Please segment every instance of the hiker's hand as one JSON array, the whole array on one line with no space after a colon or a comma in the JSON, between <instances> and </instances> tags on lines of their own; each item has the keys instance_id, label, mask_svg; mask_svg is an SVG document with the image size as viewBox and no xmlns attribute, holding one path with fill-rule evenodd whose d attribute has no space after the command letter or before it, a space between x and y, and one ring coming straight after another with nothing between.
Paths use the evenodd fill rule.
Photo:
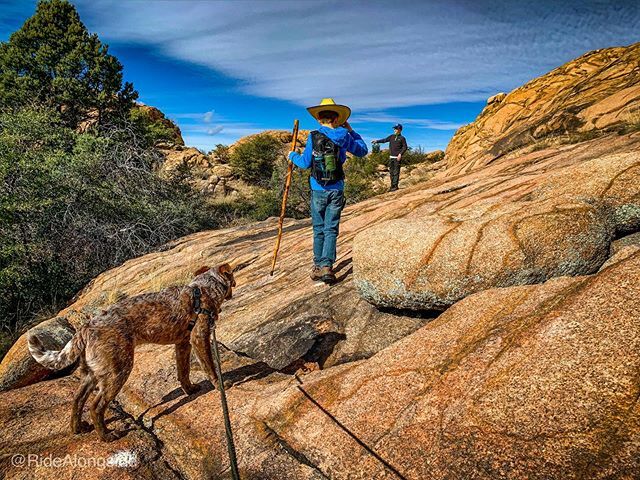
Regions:
<instances>
[{"instance_id":1,"label":"hiker's hand","mask_svg":"<svg viewBox=\"0 0 640 480\"><path fill-rule=\"evenodd\" d=\"M401 160L402 154L398 154L397 159L399 162Z\"/></svg>"},{"instance_id":2,"label":"hiker's hand","mask_svg":"<svg viewBox=\"0 0 640 480\"><path fill-rule=\"evenodd\" d=\"M372 143L374 145L376 145L378 142L375 140L373 140Z\"/></svg>"},{"instance_id":3,"label":"hiker's hand","mask_svg":"<svg viewBox=\"0 0 640 480\"><path fill-rule=\"evenodd\" d=\"M349 123L347 122L345 122L342 126L348 130L348 131L352 131L353 130Z\"/></svg>"}]
</instances>

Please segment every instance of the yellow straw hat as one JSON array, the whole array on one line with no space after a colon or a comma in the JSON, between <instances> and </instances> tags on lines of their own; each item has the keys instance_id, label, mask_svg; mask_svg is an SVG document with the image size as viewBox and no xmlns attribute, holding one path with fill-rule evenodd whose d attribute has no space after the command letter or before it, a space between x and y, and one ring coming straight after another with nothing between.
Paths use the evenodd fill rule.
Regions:
<instances>
[{"instance_id":1,"label":"yellow straw hat","mask_svg":"<svg viewBox=\"0 0 640 480\"><path fill-rule=\"evenodd\" d=\"M323 98L319 105L306 108L308 111L314 118L318 119L318 114L322 111L326 110L336 112L338 115L338 124L341 125L346 122L349 117L351 113L351 109L344 105L340 105L336 104L332 98Z\"/></svg>"}]
</instances>

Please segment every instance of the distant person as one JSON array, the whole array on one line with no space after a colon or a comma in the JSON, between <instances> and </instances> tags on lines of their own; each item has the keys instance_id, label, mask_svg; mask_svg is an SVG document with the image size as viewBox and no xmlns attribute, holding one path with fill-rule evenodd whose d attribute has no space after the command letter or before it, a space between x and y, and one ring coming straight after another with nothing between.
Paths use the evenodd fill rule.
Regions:
<instances>
[{"instance_id":1,"label":"distant person","mask_svg":"<svg viewBox=\"0 0 640 480\"><path fill-rule=\"evenodd\" d=\"M313 226L313 268L310 277L315 281L321 280L328 284L334 283L336 279L333 267L336 257L336 246L341 212L345 205L344 188L344 165L347 152L361 158L367 154L367 147L361 136L353 130L347 121L351 113L350 107L338 105L330 98L324 98L319 105L307 108L310 114L320 122L320 127L310 133L303 153L291 152L289 158L298 168L311 169L310 185L311 191L311 214Z\"/></svg>"},{"instance_id":2,"label":"distant person","mask_svg":"<svg viewBox=\"0 0 640 480\"><path fill-rule=\"evenodd\" d=\"M383 139L375 140L371 143L375 145L381 143L389 143L389 168L391 180L391 186L390 191L396 191L398 187L400 172L400 164L402 156L408 149L406 140L402 133L402 124L397 124L393 127L394 133Z\"/></svg>"}]
</instances>

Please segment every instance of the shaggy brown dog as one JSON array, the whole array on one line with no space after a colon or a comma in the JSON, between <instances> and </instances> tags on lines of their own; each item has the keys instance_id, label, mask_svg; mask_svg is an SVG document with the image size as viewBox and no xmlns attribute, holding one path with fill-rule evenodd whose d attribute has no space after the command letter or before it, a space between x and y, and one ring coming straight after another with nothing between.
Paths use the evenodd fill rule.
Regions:
<instances>
[{"instance_id":1,"label":"shaggy brown dog","mask_svg":"<svg viewBox=\"0 0 640 480\"><path fill-rule=\"evenodd\" d=\"M166 288L159 292L140 295L122 300L94 317L85 325L81 327L61 351L46 351L41 341L34 335L28 335L29 350L37 362L48 368L58 370L64 368L80 358L81 385L75 397L71 419L71 430L75 433L86 431L91 427L81 420L83 407L90 393L96 388L95 397L90 405L91 418L95 428L102 440L111 441L119 437L106 428L104 417L107 406L116 396L126 381L133 367L135 346L143 343L175 344L178 380L186 394L194 393L199 388L189 380L191 347L193 346L199 362L214 384L218 381L214 368L210 340L210 329L220 310L222 302L232 297L232 289L235 285L232 269L227 263L213 269L204 266L196 272L194 280L186 286Z\"/></svg>"}]
</instances>

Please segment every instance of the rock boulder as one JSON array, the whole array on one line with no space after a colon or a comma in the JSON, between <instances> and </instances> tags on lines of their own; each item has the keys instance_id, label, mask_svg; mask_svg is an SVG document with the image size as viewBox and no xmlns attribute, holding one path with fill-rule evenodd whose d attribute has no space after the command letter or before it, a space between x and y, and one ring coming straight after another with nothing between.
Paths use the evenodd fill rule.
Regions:
<instances>
[{"instance_id":1,"label":"rock boulder","mask_svg":"<svg viewBox=\"0 0 640 480\"><path fill-rule=\"evenodd\" d=\"M495 96L490 98L486 107L474 122L458 130L447 147L446 154L449 175L473 170L486 165L514 149L533 144L543 138L568 136L567 141L576 142L582 137L599 134L606 131L640 123L640 42L626 47L616 47L592 51L514 90L505 96Z\"/></svg>"},{"instance_id":2,"label":"rock boulder","mask_svg":"<svg viewBox=\"0 0 640 480\"><path fill-rule=\"evenodd\" d=\"M364 298L378 306L417 309L446 308L469 294L495 287L539 283L553 277L568 275L582 275L596 272L609 256L610 245L616 233L624 232L640 220L640 216L619 214L620 210L632 212L640 210L640 159L636 151L623 155L615 154L580 163L550 175L523 181L521 194L509 201L475 203L465 208L443 211L424 219L398 219L379 224L355 236L353 249L355 282ZM579 185L572 181L580 177Z\"/></svg>"}]
</instances>

